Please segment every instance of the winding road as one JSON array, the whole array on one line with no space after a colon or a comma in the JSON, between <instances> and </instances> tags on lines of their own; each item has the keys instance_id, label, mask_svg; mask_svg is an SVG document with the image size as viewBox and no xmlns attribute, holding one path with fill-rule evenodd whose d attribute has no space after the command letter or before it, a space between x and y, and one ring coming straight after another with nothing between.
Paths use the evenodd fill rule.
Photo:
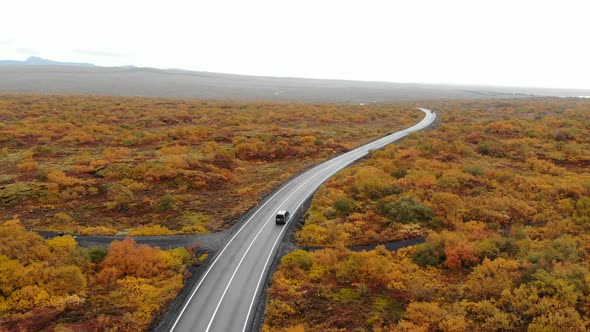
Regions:
<instances>
[{"instance_id":1,"label":"winding road","mask_svg":"<svg viewBox=\"0 0 590 332\"><path fill-rule=\"evenodd\" d=\"M264 200L218 253L208 268L195 285L175 320L170 331L178 332L241 331L250 331L255 310L265 281L278 246L288 225L276 225L274 219L278 210L289 210L293 216L300 210L302 205L318 188L323 183L336 173L366 155L372 150L379 149L416 131L426 128L436 119L436 113L424 108L419 108L426 115L419 123L409 128L391 134L320 164L293 179L274 192L271 196Z\"/></svg>"}]
</instances>

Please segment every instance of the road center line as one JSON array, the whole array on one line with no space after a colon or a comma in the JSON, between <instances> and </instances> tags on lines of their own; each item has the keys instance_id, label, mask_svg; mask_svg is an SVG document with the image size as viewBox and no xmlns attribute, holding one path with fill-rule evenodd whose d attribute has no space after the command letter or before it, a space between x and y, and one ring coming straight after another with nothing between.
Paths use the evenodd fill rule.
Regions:
<instances>
[{"instance_id":1,"label":"road center line","mask_svg":"<svg viewBox=\"0 0 590 332\"><path fill-rule=\"evenodd\" d=\"M232 237L216 257L207 270L191 294L189 298L186 302L174 323L170 330L172 332L175 328L186 309L190 303L192 299L206 278L209 273L215 265L227 248L242 230L256 215L259 211L271 201L281 192L288 187L294 182L304 177L311 171L317 168L326 167L330 162L334 163L340 159L341 159L347 154L343 154L333 159L329 160L310 169L304 173L298 176L285 185L268 199L267 199L265 203L256 209L252 216L248 219ZM353 152L357 149L350 151Z\"/></svg>"},{"instance_id":2,"label":"road center line","mask_svg":"<svg viewBox=\"0 0 590 332\"><path fill-rule=\"evenodd\" d=\"M313 167L290 181L269 198L260 206L253 213L227 243L211 264L191 294L174 323L170 331L174 330L191 301L213 267L232 242L259 212L280 193L297 181L303 180L311 171L319 172L306 180L293 191L278 207L282 207L297 191L311 180L324 173L335 166L341 166L342 169L365 155L373 149L382 147L406 136L411 132L417 131L426 127L425 123L430 121L431 117L436 117L435 113L427 109L419 108L419 109L428 115L417 124L409 128L394 133L396 138L392 140L393 136L388 136L381 138ZM227 285L208 325L207 330L208 332L226 293L249 250L268 223L272 220L272 215L260 229L240 260ZM252 308L254 302L263 276L271 256L286 227L284 227L275 241L265 263L264 268L258 282L246 319L243 331L245 331ZM311 196L323 182L334 174L330 174L316 185L313 190L308 193L304 201L297 206L296 210ZM342 159L354 157L343 165L342 164ZM362 153L362 155L357 157L357 153Z\"/></svg>"},{"instance_id":3,"label":"road center line","mask_svg":"<svg viewBox=\"0 0 590 332\"><path fill-rule=\"evenodd\" d=\"M251 313L252 308L258 292L259 287L271 257L278 242L282 237L284 231L292 220L291 218L287 223L281 230L278 236L275 240L267 258L261 274L258 280L258 282L253 295L242 331L244 332L247 326L249 317ZM294 211L297 211L304 203L326 180L330 178L334 174L331 174L321 181L319 181L317 185L308 193L301 203L298 204Z\"/></svg>"},{"instance_id":4,"label":"road center line","mask_svg":"<svg viewBox=\"0 0 590 332\"><path fill-rule=\"evenodd\" d=\"M285 185L278 191L267 200L262 206L258 207L251 217L248 219L232 237L217 256L211 264L195 288L186 302L181 311L170 330L172 332L186 309L199 288L211 270L227 248L242 230L254 217L257 213L281 192L285 189L290 185L301 177L305 175L305 173L295 178Z\"/></svg>"},{"instance_id":5,"label":"road center line","mask_svg":"<svg viewBox=\"0 0 590 332\"><path fill-rule=\"evenodd\" d=\"M243 327L242 332L245 332L248 325L249 318L259 289L263 278L265 274L268 264L275 250L275 248L284 231L287 227L291 220L289 220L287 224L282 228L277 238L276 238L270 251L258 280L248 311ZM403 137L407 136L411 132L422 128L418 128L424 121L429 121L432 114L431 112L428 112L420 108L426 115L422 121L415 125L405 130L396 133L400 133L402 132L405 134L397 138L393 141L385 143L383 146L390 144L398 140ZM297 206L294 211L300 208L305 202L323 183L325 181L334 175L332 173L316 185ZM372 149L367 146L362 147L367 149L366 154ZM379 141L375 141L375 143ZM345 168L346 166L342 167Z\"/></svg>"},{"instance_id":6,"label":"road center line","mask_svg":"<svg viewBox=\"0 0 590 332\"><path fill-rule=\"evenodd\" d=\"M211 318L207 326L206 331L207 332L209 331L221 304L233 280L243 261L256 240L262 231L266 226L273 218L277 211L301 188L305 185L310 181L323 173L333 167L339 165L336 163L332 164L334 165L330 165L298 186L292 193L279 204L279 208L275 210L274 214L266 221L257 233L254 238L251 242L241 258L230 279L226 286Z\"/></svg>"}]
</instances>

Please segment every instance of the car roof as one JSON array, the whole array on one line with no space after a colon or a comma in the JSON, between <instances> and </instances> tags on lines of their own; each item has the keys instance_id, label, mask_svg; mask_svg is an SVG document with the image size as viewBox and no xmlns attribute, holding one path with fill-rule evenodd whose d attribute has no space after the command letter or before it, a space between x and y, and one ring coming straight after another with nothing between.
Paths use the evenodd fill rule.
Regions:
<instances>
[{"instance_id":1,"label":"car roof","mask_svg":"<svg viewBox=\"0 0 590 332\"><path fill-rule=\"evenodd\" d=\"M289 212L285 210L279 210L277 213L277 215L284 215Z\"/></svg>"}]
</instances>

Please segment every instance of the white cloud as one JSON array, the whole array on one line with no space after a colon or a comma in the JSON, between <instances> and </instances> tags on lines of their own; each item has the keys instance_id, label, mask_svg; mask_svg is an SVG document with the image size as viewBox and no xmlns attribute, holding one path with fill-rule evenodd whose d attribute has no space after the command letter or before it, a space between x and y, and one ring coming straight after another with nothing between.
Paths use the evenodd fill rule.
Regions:
<instances>
[{"instance_id":1,"label":"white cloud","mask_svg":"<svg viewBox=\"0 0 590 332\"><path fill-rule=\"evenodd\" d=\"M102 65L133 65L266 75L394 81L401 82L438 82L590 88L590 47L586 41L590 23L587 17L590 7L585 0L540 1L524 0L515 1L419 0L415 1L371 0L360 1L308 0L191 1L187 0L149 1L125 1L105 0L98 2L60 0L48 1L30 1L6 0L3 11L9 13L0 22L1 39L14 40L13 44L0 46L0 58L23 56L12 50L23 48L37 49L41 56L58 60L92 62ZM129 56L105 56L106 52Z\"/></svg>"}]
</instances>

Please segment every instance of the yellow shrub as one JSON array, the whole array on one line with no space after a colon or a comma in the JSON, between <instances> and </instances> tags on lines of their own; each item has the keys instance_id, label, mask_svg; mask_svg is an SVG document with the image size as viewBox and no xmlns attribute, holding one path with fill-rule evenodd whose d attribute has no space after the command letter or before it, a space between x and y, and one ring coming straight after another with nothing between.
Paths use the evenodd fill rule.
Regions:
<instances>
[{"instance_id":1,"label":"yellow shrub","mask_svg":"<svg viewBox=\"0 0 590 332\"><path fill-rule=\"evenodd\" d=\"M26 160L24 161L18 165L18 170L22 172L33 171L38 169L38 162L31 160Z\"/></svg>"},{"instance_id":2,"label":"yellow shrub","mask_svg":"<svg viewBox=\"0 0 590 332\"><path fill-rule=\"evenodd\" d=\"M158 152L162 155L178 155L187 154L188 152L188 148L187 146L173 145L175 146L170 146L161 148Z\"/></svg>"},{"instance_id":3,"label":"yellow shrub","mask_svg":"<svg viewBox=\"0 0 590 332\"><path fill-rule=\"evenodd\" d=\"M99 159L98 160L94 160L90 162L90 167L94 169L97 168L102 167L108 164L107 160Z\"/></svg>"},{"instance_id":4,"label":"yellow shrub","mask_svg":"<svg viewBox=\"0 0 590 332\"><path fill-rule=\"evenodd\" d=\"M148 226L137 229L131 231L129 235L134 236L151 236L168 235L172 235L176 233L164 226L158 225L151 225L153 226Z\"/></svg>"},{"instance_id":5,"label":"yellow shrub","mask_svg":"<svg viewBox=\"0 0 590 332\"><path fill-rule=\"evenodd\" d=\"M104 159L111 161L122 159L127 157L131 155L132 150L126 147L117 147L115 148L108 148L104 149L103 154Z\"/></svg>"},{"instance_id":6,"label":"yellow shrub","mask_svg":"<svg viewBox=\"0 0 590 332\"><path fill-rule=\"evenodd\" d=\"M82 181L76 178L67 176L63 171L59 170L52 170L47 176L47 181L66 186L69 186L77 184L82 182Z\"/></svg>"},{"instance_id":7,"label":"yellow shrub","mask_svg":"<svg viewBox=\"0 0 590 332\"><path fill-rule=\"evenodd\" d=\"M81 235L89 235L108 236L114 235L117 233L116 230L107 227L101 226L98 226L94 227L84 227L77 232Z\"/></svg>"},{"instance_id":8,"label":"yellow shrub","mask_svg":"<svg viewBox=\"0 0 590 332\"><path fill-rule=\"evenodd\" d=\"M65 223L68 223L72 221L72 219L67 213L61 212L59 212L54 214L54 217L57 221Z\"/></svg>"}]
</instances>

